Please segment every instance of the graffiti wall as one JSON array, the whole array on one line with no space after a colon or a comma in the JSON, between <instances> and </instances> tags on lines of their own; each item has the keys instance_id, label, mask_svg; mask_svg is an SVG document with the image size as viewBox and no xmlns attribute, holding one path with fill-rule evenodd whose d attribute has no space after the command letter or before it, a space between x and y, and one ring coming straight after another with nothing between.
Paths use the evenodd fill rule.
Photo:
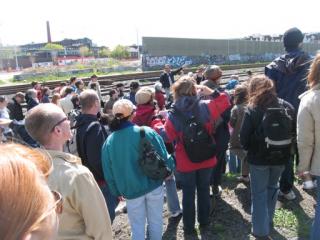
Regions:
<instances>
[{"instance_id":1,"label":"graffiti wall","mask_svg":"<svg viewBox=\"0 0 320 240\"><path fill-rule=\"evenodd\" d=\"M157 70L162 69L165 64L170 64L173 68L177 68L183 65L193 66L197 66L202 64L207 65L211 65L215 64L218 65L227 64L248 63L263 62L267 62L272 60L281 54L268 53L258 55L248 55L234 54L226 56L223 55L201 56L152 56L145 54L142 58L142 67L144 71L151 70Z\"/></svg>"}]
</instances>

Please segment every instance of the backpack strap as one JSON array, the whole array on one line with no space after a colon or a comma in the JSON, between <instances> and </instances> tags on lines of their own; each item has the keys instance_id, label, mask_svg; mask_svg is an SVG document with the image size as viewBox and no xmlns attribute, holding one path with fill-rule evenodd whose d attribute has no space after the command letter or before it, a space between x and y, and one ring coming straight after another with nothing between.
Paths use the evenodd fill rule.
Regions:
<instances>
[{"instance_id":1,"label":"backpack strap","mask_svg":"<svg viewBox=\"0 0 320 240\"><path fill-rule=\"evenodd\" d=\"M140 131L139 129L141 139L145 138L145 131L143 127L140 127Z\"/></svg>"}]
</instances>

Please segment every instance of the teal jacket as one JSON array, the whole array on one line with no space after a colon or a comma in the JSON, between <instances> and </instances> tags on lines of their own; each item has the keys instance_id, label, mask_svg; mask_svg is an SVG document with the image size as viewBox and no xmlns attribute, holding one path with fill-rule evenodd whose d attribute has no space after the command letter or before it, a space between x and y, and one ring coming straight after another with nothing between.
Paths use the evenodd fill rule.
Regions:
<instances>
[{"instance_id":1,"label":"teal jacket","mask_svg":"<svg viewBox=\"0 0 320 240\"><path fill-rule=\"evenodd\" d=\"M128 122L123 128L112 133L107 139L102 148L102 163L104 176L113 195L116 196L122 196L128 199L133 199L142 196L158 187L162 184L162 181L156 181L149 178L142 173L138 163L140 143L140 127ZM162 156L169 168L173 170L174 164L172 157L167 152L163 140L155 131L148 127L144 127L147 139L151 142L156 151Z\"/></svg>"}]
</instances>

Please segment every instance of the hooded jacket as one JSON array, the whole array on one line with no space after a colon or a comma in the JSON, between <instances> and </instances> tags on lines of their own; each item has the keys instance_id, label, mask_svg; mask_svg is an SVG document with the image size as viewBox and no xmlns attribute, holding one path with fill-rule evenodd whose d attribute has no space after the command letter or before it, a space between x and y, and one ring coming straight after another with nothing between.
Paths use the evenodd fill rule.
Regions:
<instances>
[{"instance_id":1,"label":"hooded jacket","mask_svg":"<svg viewBox=\"0 0 320 240\"><path fill-rule=\"evenodd\" d=\"M155 114L155 107L149 104L141 104L137 106L137 107L135 115L132 121L134 123L138 125L139 126L143 126L143 125L147 126L151 126L152 119Z\"/></svg>"},{"instance_id":2,"label":"hooded jacket","mask_svg":"<svg viewBox=\"0 0 320 240\"><path fill-rule=\"evenodd\" d=\"M77 150L80 157L84 166L88 167L93 174L97 182L100 183L104 181L104 177L102 167L101 157L101 153L102 147L107 137L107 133L104 127L101 125L96 116L88 114L82 114L77 117L75 126L76 130L76 136Z\"/></svg>"},{"instance_id":3,"label":"hooded jacket","mask_svg":"<svg viewBox=\"0 0 320 240\"><path fill-rule=\"evenodd\" d=\"M275 60L265 67L265 75L274 81L278 97L290 103L297 110L299 106L300 101L298 97L307 90L307 83L306 79L311 60L310 56L306 53L300 50L296 50L283 55Z\"/></svg>"},{"instance_id":4,"label":"hooded jacket","mask_svg":"<svg viewBox=\"0 0 320 240\"><path fill-rule=\"evenodd\" d=\"M174 103L174 107L181 111L187 116L191 116L192 113L195 112L197 119L202 123L203 123L208 132L213 134L215 130L214 127L221 115L226 109L230 108L230 103L227 95L223 93L218 93L220 95L210 100L199 100L197 96L185 96L180 98ZM216 164L216 157L211 158L202 162L198 163L191 162L187 154L183 145L182 139L183 129L183 125L173 113L169 111L168 118L164 126L166 135L170 142L176 141L175 149L176 151L176 167L178 171L183 172L189 172L201 169L210 168L214 167ZM195 108L195 111L191 110Z\"/></svg>"}]
</instances>

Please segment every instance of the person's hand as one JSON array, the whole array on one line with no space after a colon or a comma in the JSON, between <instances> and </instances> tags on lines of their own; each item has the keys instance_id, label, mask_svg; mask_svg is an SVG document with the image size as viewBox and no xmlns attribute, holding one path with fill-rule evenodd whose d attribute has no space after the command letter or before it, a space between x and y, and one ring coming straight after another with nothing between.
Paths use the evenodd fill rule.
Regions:
<instances>
[{"instance_id":1,"label":"person's hand","mask_svg":"<svg viewBox=\"0 0 320 240\"><path fill-rule=\"evenodd\" d=\"M169 180L173 178L173 173L171 174L167 177L166 176L165 181Z\"/></svg>"},{"instance_id":2,"label":"person's hand","mask_svg":"<svg viewBox=\"0 0 320 240\"><path fill-rule=\"evenodd\" d=\"M296 172L296 175L301 179L303 179L305 175L305 172Z\"/></svg>"},{"instance_id":3,"label":"person's hand","mask_svg":"<svg viewBox=\"0 0 320 240\"><path fill-rule=\"evenodd\" d=\"M196 87L198 94L202 96L206 96L210 95L215 91L206 86L202 85L196 85Z\"/></svg>"}]
</instances>

